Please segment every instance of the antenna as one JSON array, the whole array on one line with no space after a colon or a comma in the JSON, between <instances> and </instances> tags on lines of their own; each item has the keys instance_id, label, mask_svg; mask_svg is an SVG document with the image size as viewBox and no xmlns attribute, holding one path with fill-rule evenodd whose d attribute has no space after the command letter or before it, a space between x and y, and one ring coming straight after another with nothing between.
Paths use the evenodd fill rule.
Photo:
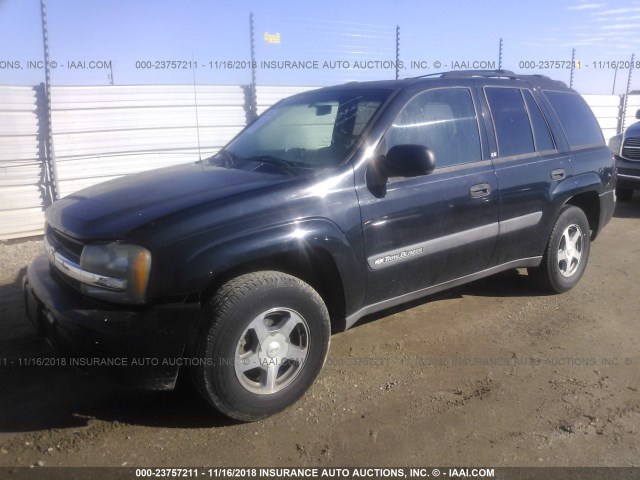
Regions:
<instances>
[{"instance_id":1,"label":"antenna","mask_svg":"<svg viewBox=\"0 0 640 480\"><path fill-rule=\"evenodd\" d=\"M199 129L199 124L198 107L196 87L195 64L194 57L192 53L192 64L193 84L194 98L196 118L197 139L198 145L198 151L199 161L202 161L201 154L201 147Z\"/></svg>"}]
</instances>

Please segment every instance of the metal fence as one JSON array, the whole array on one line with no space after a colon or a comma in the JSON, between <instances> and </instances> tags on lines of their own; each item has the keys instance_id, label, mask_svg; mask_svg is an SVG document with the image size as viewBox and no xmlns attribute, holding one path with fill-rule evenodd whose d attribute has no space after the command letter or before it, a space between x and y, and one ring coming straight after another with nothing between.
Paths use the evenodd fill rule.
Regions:
<instances>
[{"instance_id":1,"label":"metal fence","mask_svg":"<svg viewBox=\"0 0 640 480\"><path fill-rule=\"evenodd\" d=\"M43 212L49 202L47 171L45 165L44 139L41 130L42 103L39 89L34 87L16 87L0 86L0 239L31 236L42 232L44 220Z\"/></svg>"},{"instance_id":2,"label":"metal fence","mask_svg":"<svg viewBox=\"0 0 640 480\"><path fill-rule=\"evenodd\" d=\"M244 96L241 86L196 86L172 86L128 86L52 87L52 123L57 165L60 196L64 196L90 185L123 175L199 159L199 154L210 155L219 149L245 125Z\"/></svg>"},{"instance_id":3,"label":"metal fence","mask_svg":"<svg viewBox=\"0 0 640 480\"><path fill-rule=\"evenodd\" d=\"M82 188L130 173L197 160L199 155L209 156L219 149L245 125L248 114L247 103L255 102L258 114L282 98L314 87L258 86L255 90L255 99L248 97L253 91L244 86L203 86L165 85L161 86L105 86L51 87L52 135L55 147L59 195L66 196ZM22 87L0 86L0 239L20 238L43 233L44 213L52 198L52 182L48 174L46 148L46 119L43 87ZM596 115L607 139L635 120L635 112L640 106L640 96L630 95L627 99L627 116L621 119L624 96L612 95L586 95L585 99Z\"/></svg>"}]
</instances>

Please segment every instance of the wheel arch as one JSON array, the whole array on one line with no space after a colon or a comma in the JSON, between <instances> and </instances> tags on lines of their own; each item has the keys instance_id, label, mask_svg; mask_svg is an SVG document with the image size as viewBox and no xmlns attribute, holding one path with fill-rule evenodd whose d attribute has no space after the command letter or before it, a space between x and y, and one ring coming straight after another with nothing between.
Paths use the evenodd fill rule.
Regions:
<instances>
[{"instance_id":1,"label":"wheel arch","mask_svg":"<svg viewBox=\"0 0 640 480\"><path fill-rule=\"evenodd\" d=\"M586 191L576 194L566 200L565 205L572 205L581 209L585 214L587 218L591 232L591 240L594 240L600 230L599 226L600 218L600 198L597 192L593 190L589 191Z\"/></svg>"},{"instance_id":2,"label":"wheel arch","mask_svg":"<svg viewBox=\"0 0 640 480\"><path fill-rule=\"evenodd\" d=\"M172 272L170 279L176 279L184 293L205 302L222 284L237 276L257 271L272 270L296 276L310 285L321 295L331 315L334 332L344 329L346 314L361 304L364 298L367 273L360 244L353 245L346 234L333 222L323 217L313 217L246 231L202 243L197 248L183 249L191 252L184 262L174 262L179 268ZM361 237L354 233L355 243Z\"/></svg>"},{"instance_id":3,"label":"wheel arch","mask_svg":"<svg viewBox=\"0 0 640 480\"><path fill-rule=\"evenodd\" d=\"M315 247L302 250L291 250L272 254L240 263L221 272L212 279L201 294L201 302L208 302L220 287L232 279L245 274L270 270L288 274L300 279L316 290L325 303L330 315L332 327L332 332L344 331L346 326L346 299L343 281L334 259L330 253L320 248Z\"/></svg>"},{"instance_id":4,"label":"wheel arch","mask_svg":"<svg viewBox=\"0 0 640 480\"><path fill-rule=\"evenodd\" d=\"M563 198L557 212L565 205L572 205L582 209L587 217L592 234L590 239L594 240L600 230L600 194L603 189L601 178L596 172L588 172L571 177L558 184L553 192L553 197L559 199Z\"/></svg>"}]
</instances>

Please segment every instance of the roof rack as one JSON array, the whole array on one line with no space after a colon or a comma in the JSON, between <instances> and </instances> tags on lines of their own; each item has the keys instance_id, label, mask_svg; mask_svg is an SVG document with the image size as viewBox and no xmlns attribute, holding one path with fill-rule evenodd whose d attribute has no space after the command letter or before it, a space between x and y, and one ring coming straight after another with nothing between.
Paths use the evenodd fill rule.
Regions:
<instances>
[{"instance_id":1,"label":"roof rack","mask_svg":"<svg viewBox=\"0 0 640 480\"><path fill-rule=\"evenodd\" d=\"M474 77L497 78L504 78L515 79L519 77L513 71L505 70L455 70L453 71L445 72L441 74L441 78L454 77Z\"/></svg>"},{"instance_id":2,"label":"roof rack","mask_svg":"<svg viewBox=\"0 0 640 480\"><path fill-rule=\"evenodd\" d=\"M427 74L411 77L410 78L416 79L439 76L440 78L455 77L473 77L496 78L504 78L515 79L521 77L510 70L452 70L454 71L440 72Z\"/></svg>"},{"instance_id":3,"label":"roof rack","mask_svg":"<svg viewBox=\"0 0 640 480\"><path fill-rule=\"evenodd\" d=\"M414 79L425 78L435 76L440 76L444 73L442 72L437 72L439 73L434 73L421 75L413 77L407 77L407 79ZM449 72L444 72L447 73Z\"/></svg>"},{"instance_id":4,"label":"roof rack","mask_svg":"<svg viewBox=\"0 0 640 480\"><path fill-rule=\"evenodd\" d=\"M522 80L531 82L535 85L542 86L546 88L559 88L564 89L568 88L564 82L552 79L545 75L535 74L531 75L523 74L517 74L509 70L455 70L453 71L434 73L413 77L416 80L429 77L452 78L504 78L511 80Z\"/></svg>"}]
</instances>

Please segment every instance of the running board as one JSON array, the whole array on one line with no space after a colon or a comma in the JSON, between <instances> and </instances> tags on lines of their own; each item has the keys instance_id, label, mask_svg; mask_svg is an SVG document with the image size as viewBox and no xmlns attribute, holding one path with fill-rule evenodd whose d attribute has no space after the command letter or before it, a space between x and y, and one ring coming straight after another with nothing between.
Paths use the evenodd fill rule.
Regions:
<instances>
[{"instance_id":1,"label":"running board","mask_svg":"<svg viewBox=\"0 0 640 480\"><path fill-rule=\"evenodd\" d=\"M464 284L493 275L500 272L516 268L535 267L539 266L542 260L542 256L538 256L515 260L472 274L429 287L413 292L376 303L362 308L346 318L346 329L350 328L359 320L365 316L387 309L433 294Z\"/></svg>"}]
</instances>

